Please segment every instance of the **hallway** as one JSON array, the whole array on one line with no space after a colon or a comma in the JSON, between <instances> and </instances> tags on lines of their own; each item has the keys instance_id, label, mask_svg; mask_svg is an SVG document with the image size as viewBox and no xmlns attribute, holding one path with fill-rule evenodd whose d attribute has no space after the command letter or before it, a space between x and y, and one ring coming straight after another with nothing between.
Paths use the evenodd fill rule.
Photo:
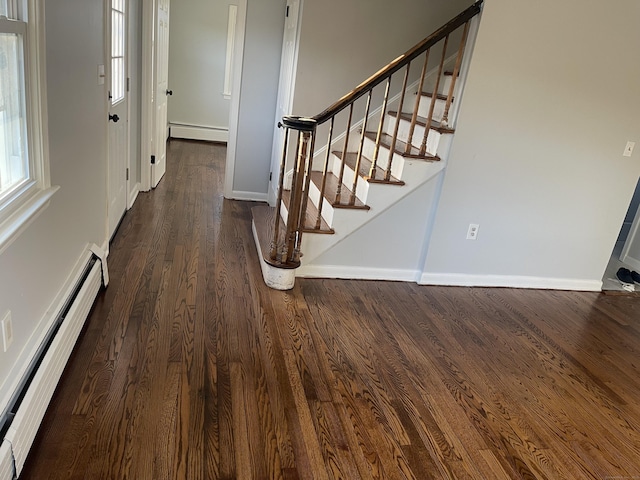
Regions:
<instances>
[{"instance_id":1,"label":"hallway","mask_svg":"<svg viewBox=\"0 0 640 480\"><path fill-rule=\"evenodd\" d=\"M640 476L640 374L638 370L640 298L573 292L501 289L428 287L407 283L299 279L291 292L276 292L264 286L251 231L251 203L223 199L225 147L211 143L172 140L169 145L167 174L155 191L141 195L115 234L109 258L110 286L99 295L43 422L21 479L350 479L510 478L595 479Z\"/></svg>"}]
</instances>

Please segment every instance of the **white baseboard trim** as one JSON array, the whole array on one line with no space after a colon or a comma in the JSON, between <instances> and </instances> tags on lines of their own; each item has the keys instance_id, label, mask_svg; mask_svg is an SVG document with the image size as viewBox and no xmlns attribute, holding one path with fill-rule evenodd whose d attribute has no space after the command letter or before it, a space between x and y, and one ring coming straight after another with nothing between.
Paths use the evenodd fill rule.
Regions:
<instances>
[{"instance_id":1,"label":"white baseboard trim","mask_svg":"<svg viewBox=\"0 0 640 480\"><path fill-rule=\"evenodd\" d=\"M268 202L268 193L262 193L253 192L237 191L235 190L231 192L231 196L226 196L225 198L232 200L252 201L261 202Z\"/></svg>"},{"instance_id":2,"label":"white baseboard trim","mask_svg":"<svg viewBox=\"0 0 640 480\"><path fill-rule=\"evenodd\" d=\"M129 192L128 205L127 209L131 209L135 202L139 194L141 186L139 182L134 185L132 190Z\"/></svg>"},{"instance_id":3,"label":"white baseboard trim","mask_svg":"<svg viewBox=\"0 0 640 480\"><path fill-rule=\"evenodd\" d=\"M358 267L338 265L303 265L296 270L296 277L315 278L330 278L343 279L366 280L378 280L397 281L416 282L421 272L414 270L392 269L362 267Z\"/></svg>"},{"instance_id":4,"label":"white baseboard trim","mask_svg":"<svg viewBox=\"0 0 640 480\"><path fill-rule=\"evenodd\" d=\"M228 128L218 127L209 127L180 124L173 124L169 124L171 138L189 139L227 143L229 138Z\"/></svg>"},{"instance_id":5,"label":"white baseboard trim","mask_svg":"<svg viewBox=\"0 0 640 480\"><path fill-rule=\"evenodd\" d=\"M500 287L534 289L570 290L575 291L601 291L602 287L602 281L590 280L553 278L522 276L496 275L479 275L457 274L433 273L423 273L419 277L418 284L425 285L456 286L477 287Z\"/></svg>"}]
</instances>

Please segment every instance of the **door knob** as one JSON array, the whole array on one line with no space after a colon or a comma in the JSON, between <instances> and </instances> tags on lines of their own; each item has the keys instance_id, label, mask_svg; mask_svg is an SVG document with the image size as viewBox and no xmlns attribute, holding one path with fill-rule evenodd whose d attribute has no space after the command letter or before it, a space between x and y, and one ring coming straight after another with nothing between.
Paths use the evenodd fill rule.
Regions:
<instances>
[{"instance_id":1,"label":"door knob","mask_svg":"<svg viewBox=\"0 0 640 480\"><path fill-rule=\"evenodd\" d=\"M166 90L166 95L172 96L173 95L173 91L171 90Z\"/></svg>"},{"instance_id":2,"label":"door knob","mask_svg":"<svg viewBox=\"0 0 640 480\"><path fill-rule=\"evenodd\" d=\"M113 115L109 114L109 120L115 122L113 123L117 123L119 120L119 116L116 114Z\"/></svg>"}]
</instances>

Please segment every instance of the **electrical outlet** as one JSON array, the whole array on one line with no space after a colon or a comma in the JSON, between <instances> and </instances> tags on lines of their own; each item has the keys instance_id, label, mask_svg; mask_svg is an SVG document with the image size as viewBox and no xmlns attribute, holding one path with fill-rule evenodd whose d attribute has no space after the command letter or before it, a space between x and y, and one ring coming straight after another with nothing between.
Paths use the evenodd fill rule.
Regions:
<instances>
[{"instance_id":1,"label":"electrical outlet","mask_svg":"<svg viewBox=\"0 0 640 480\"><path fill-rule=\"evenodd\" d=\"M469 240L476 240L478 235L479 225L477 224L470 224L468 230L466 239Z\"/></svg>"},{"instance_id":2,"label":"electrical outlet","mask_svg":"<svg viewBox=\"0 0 640 480\"><path fill-rule=\"evenodd\" d=\"M631 157L633 150L635 146L635 142L628 141L626 145L625 149L623 153L623 156L627 157Z\"/></svg>"},{"instance_id":3,"label":"electrical outlet","mask_svg":"<svg viewBox=\"0 0 640 480\"><path fill-rule=\"evenodd\" d=\"M0 328L2 336L3 351L7 352L9 348L13 341L13 332L11 316L11 311L8 311L0 323Z\"/></svg>"}]
</instances>

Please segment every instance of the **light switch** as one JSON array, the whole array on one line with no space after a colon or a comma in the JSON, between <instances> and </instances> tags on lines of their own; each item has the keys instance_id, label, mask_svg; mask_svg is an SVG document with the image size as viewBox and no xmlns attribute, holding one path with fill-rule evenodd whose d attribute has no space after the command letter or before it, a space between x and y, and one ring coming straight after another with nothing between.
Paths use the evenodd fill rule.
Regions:
<instances>
[{"instance_id":1,"label":"light switch","mask_svg":"<svg viewBox=\"0 0 640 480\"><path fill-rule=\"evenodd\" d=\"M633 150L635 146L635 142L628 141L626 145L625 149L623 153L623 156L627 157L631 157Z\"/></svg>"}]
</instances>

